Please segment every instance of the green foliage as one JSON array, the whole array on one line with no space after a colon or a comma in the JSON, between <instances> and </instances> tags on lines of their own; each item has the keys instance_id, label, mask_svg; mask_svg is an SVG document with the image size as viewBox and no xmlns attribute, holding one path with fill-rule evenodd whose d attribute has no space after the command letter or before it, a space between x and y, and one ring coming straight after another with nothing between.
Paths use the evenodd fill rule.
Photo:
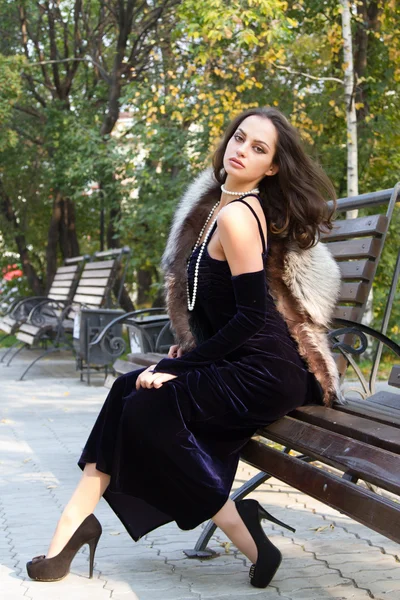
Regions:
<instances>
[{"instance_id":1,"label":"green foliage","mask_svg":"<svg viewBox=\"0 0 400 600\"><path fill-rule=\"evenodd\" d=\"M18 140L18 135L16 131L10 127L10 120L16 104L21 97L23 89L19 71L23 63L23 58L15 56L9 57L0 54L0 152L4 151L7 147L16 145Z\"/></svg>"},{"instance_id":2,"label":"green foliage","mask_svg":"<svg viewBox=\"0 0 400 600\"><path fill-rule=\"evenodd\" d=\"M99 250L99 211L103 202L108 220L111 216L122 243L133 248L132 268L127 277L132 285L140 268L150 271L153 297L161 285L159 266L176 202L189 181L206 165L227 122L237 113L251 106L272 105L282 110L300 131L308 150L332 178L339 196L346 196L346 130L342 80L343 66L340 4L335 0L300 0L288 3L282 0L238 0L232 4L223 0L183 0L160 22L141 77L133 70L121 79L119 106L130 115L131 123L104 137L100 130L109 106L110 81L99 72L113 63L118 36L117 23L110 11L103 26L97 28L103 3L87 3L85 20L77 21L81 37L91 26L100 38L101 58L94 67L92 62L80 62L67 97L60 101L46 79L52 75L51 67L37 66L37 50L24 48L16 3L0 0L0 16L5 32L0 44L0 178L14 202L15 211L39 272L45 273L45 250L54 194L59 192L73 199L81 253ZM359 25L367 28L368 53L364 74L357 84L365 97L364 115L358 123L360 193L394 186L399 176L400 154L400 8L393 2L379 2L377 22L361 24L357 3L353 5L354 41ZM377 322L381 318L390 275L399 245L399 218L397 210L383 261L383 268L376 281L374 310ZM32 28L40 38L45 58L50 54L47 18L38 4L29 0L23 3ZM74 34L73 14L64 13L64 26L57 22L55 40L59 56L63 54L65 34L71 45ZM8 223L0 216L0 229L4 247L15 251L14 235ZM72 62L59 65L60 80L67 78ZM396 303L391 330L400 320L400 313ZM102 182L102 191L90 193L93 182ZM126 4L110 2L115 7Z\"/></svg>"}]
</instances>

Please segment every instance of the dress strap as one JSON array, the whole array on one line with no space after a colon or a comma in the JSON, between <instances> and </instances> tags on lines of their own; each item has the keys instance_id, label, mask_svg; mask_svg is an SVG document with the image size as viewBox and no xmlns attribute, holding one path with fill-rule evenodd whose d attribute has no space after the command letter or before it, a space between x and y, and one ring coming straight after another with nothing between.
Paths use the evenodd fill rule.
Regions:
<instances>
[{"instance_id":1,"label":"dress strap","mask_svg":"<svg viewBox=\"0 0 400 600\"><path fill-rule=\"evenodd\" d=\"M248 206L248 207L254 215L257 221L260 234L262 241L264 252L265 252L267 248L264 235L259 218L258 216L250 204L243 199L235 199L237 200L232 200L231 203L237 201L242 202Z\"/></svg>"}]
</instances>

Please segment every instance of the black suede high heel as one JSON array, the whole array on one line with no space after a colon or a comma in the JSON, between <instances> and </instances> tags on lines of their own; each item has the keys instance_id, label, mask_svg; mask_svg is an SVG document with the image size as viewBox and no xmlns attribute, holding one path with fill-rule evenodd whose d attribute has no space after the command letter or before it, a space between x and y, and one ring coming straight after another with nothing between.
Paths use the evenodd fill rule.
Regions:
<instances>
[{"instance_id":1,"label":"black suede high heel","mask_svg":"<svg viewBox=\"0 0 400 600\"><path fill-rule=\"evenodd\" d=\"M261 524L261 519L266 519L294 532L295 529L272 516L255 500L249 499L245 499L235 502L238 512L254 540L256 544L258 553L257 562L250 567L249 575L251 584L256 587L265 588L270 583L281 563L282 556L278 548L268 539L263 530Z\"/></svg>"},{"instance_id":2,"label":"black suede high heel","mask_svg":"<svg viewBox=\"0 0 400 600\"><path fill-rule=\"evenodd\" d=\"M102 526L94 515L90 514L81 524L77 529L59 554L53 557L48 559L43 555L35 557L26 564L27 571L30 578L39 581L58 581L64 578L69 573L71 563L76 554L83 545L87 543L90 549L89 578L93 577L93 570L94 558L96 547L102 532Z\"/></svg>"}]
</instances>

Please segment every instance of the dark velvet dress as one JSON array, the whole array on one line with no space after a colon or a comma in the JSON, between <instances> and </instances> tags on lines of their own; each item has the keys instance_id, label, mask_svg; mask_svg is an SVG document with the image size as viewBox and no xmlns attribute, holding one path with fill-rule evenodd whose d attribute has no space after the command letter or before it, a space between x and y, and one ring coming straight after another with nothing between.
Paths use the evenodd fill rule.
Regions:
<instances>
[{"instance_id":1,"label":"dark velvet dress","mask_svg":"<svg viewBox=\"0 0 400 600\"><path fill-rule=\"evenodd\" d=\"M320 393L315 378L308 370L268 290L264 270L232 276L227 262L211 258L206 248L201 258L195 307L190 317L191 328L198 344L195 349L178 358L160 360L155 370L178 375L158 388L134 388L137 377L144 369L139 369L118 378L113 385L90 434L78 463L82 470L86 462L95 462L98 470L110 474L111 480L104 496L135 541L161 524L174 520L181 529L192 529L218 512L228 499L237 468L240 451L257 429L270 423L303 404L320 402ZM190 259L188 276L191 298L198 247ZM264 235L256 213L248 203L244 202L255 215L265 249ZM266 249L262 254L265 262L267 253Z\"/></svg>"}]
</instances>

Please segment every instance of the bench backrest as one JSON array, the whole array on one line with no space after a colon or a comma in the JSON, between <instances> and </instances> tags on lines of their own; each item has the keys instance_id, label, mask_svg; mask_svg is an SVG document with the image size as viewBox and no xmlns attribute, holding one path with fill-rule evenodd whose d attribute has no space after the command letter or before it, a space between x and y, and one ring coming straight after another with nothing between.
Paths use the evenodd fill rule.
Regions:
<instances>
[{"instance_id":1,"label":"bench backrest","mask_svg":"<svg viewBox=\"0 0 400 600\"><path fill-rule=\"evenodd\" d=\"M48 294L49 298L54 300L63 301L70 303L75 293L79 279L80 274L83 266L89 257L87 256L79 256L64 260L65 264L57 269L55 276Z\"/></svg>"},{"instance_id":2,"label":"bench backrest","mask_svg":"<svg viewBox=\"0 0 400 600\"><path fill-rule=\"evenodd\" d=\"M95 260L86 264L81 275L78 286L72 300L73 312L77 307L83 305L90 308L110 307L111 303L110 299L112 290L119 270L123 255L129 253L129 248L121 248L121 249L98 252L94 255ZM97 260L108 257L107 260Z\"/></svg>"},{"instance_id":3,"label":"bench backrest","mask_svg":"<svg viewBox=\"0 0 400 600\"><path fill-rule=\"evenodd\" d=\"M321 240L326 244L340 267L342 279L342 284L338 303L333 317L360 322L365 312L369 295L371 290L400 188L396 186L393 190L361 195L353 198L343 198L338 200L337 211L341 216L345 210L356 208L365 208L388 202L386 214L374 214L353 219L339 218L335 220L333 231L321 235ZM347 367L347 360L341 355L335 356L340 373L344 373Z\"/></svg>"}]
</instances>

